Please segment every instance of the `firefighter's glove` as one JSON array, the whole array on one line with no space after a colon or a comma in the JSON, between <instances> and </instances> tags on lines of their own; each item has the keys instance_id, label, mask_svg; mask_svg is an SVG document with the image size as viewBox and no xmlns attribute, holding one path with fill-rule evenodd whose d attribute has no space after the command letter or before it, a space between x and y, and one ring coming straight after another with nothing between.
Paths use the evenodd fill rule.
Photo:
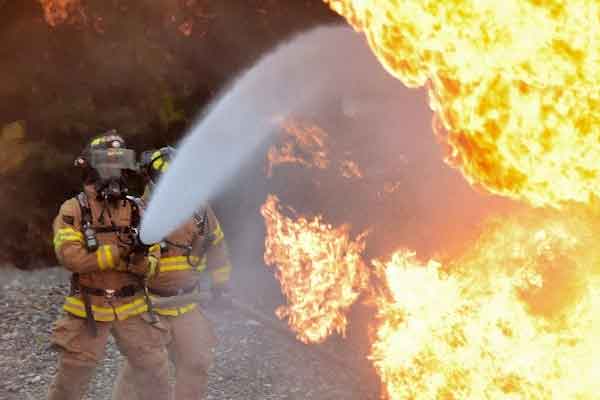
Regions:
<instances>
[{"instance_id":1,"label":"firefighter's glove","mask_svg":"<svg viewBox=\"0 0 600 400\"><path fill-rule=\"evenodd\" d=\"M162 250L160 244L155 244L150 246L148 250L147 258L148 264L148 271L146 275L149 280L154 277L158 274L159 270L159 262L161 255Z\"/></svg>"},{"instance_id":2,"label":"firefighter's glove","mask_svg":"<svg viewBox=\"0 0 600 400\"><path fill-rule=\"evenodd\" d=\"M149 247L147 253L145 254L134 253L132 257L130 266L129 271L137 275L143 276L148 279L155 277L159 271L160 249L160 245L154 245Z\"/></svg>"}]
</instances>

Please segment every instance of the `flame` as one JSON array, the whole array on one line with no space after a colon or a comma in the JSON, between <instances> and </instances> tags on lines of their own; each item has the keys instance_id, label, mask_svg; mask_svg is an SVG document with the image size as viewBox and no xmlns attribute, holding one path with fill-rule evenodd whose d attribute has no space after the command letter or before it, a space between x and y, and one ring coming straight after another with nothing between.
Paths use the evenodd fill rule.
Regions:
<instances>
[{"instance_id":1,"label":"flame","mask_svg":"<svg viewBox=\"0 0 600 400\"><path fill-rule=\"evenodd\" d=\"M347 226L335 228L323 223L320 216L311 221L301 217L293 221L279 213L277 197L270 196L261 210L267 225L265 261L274 268L289 304L276 311L281 318L287 317L298 338L305 343L318 343L334 332L343 334L348 323L346 315L350 307L361 295L377 308L369 358L381 379L386 399L548 399L594 399L600 391L600 371L596 357L600 350L600 316L597 312L600 302L600 254L595 237L600 227L586 210L570 209L569 215L543 211L490 221L486 231L459 256L449 260L420 262L413 251L399 249L387 261L373 260L370 268L361 259L365 245L363 235L351 241Z\"/></svg>"},{"instance_id":2,"label":"flame","mask_svg":"<svg viewBox=\"0 0 600 400\"><path fill-rule=\"evenodd\" d=\"M287 318L289 325L297 334L297 338L304 343L322 343L333 331L344 336L347 324L346 314L351 306L358 298L362 290L367 286L368 272L360 256L364 249L366 232L354 239L350 238L350 228L346 225L336 228L324 223L319 216L310 221L303 217L293 220L282 215L279 210L279 199L271 194L261 208L267 229L265 259L266 263L273 267L287 301L287 305L278 308L276 312L279 318Z\"/></svg>"},{"instance_id":3,"label":"flame","mask_svg":"<svg viewBox=\"0 0 600 400\"><path fill-rule=\"evenodd\" d=\"M371 48L387 70L409 87L428 85L431 106L438 115L450 150L447 161L460 169L470 182L486 187L489 191L527 201L535 205L561 206L568 201L586 202L600 193L600 117L596 111L600 106L600 95L597 90L600 85L600 3L595 0L505 0L400 1L324 0L336 11L342 15L358 30L364 31Z\"/></svg>"},{"instance_id":4,"label":"flame","mask_svg":"<svg viewBox=\"0 0 600 400\"><path fill-rule=\"evenodd\" d=\"M342 176L349 179L355 178L358 179L363 178L364 176L359 166L355 161L349 160L345 160L341 162L340 168Z\"/></svg>"},{"instance_id":5,"label":"flame","mask_svg":"<svg viewBox=\"0 0 600 400\"><path fill-rule=\"evenodd\" d=\"M66 22L75 22L81 18L85 18L85 16L80 0L39 0L44 12L44 17L46 21L50 26L55 27Z\"/></svg>"},{"instance_id":6,"label":"flame","mask_svg":"<svg viewBox=\"0 0 600 400\"><path fill-rule=\"evenodd\" d=\"M600 391L600 372L595 354L600 351L600 317L597 312L600 301L600 279L597 267L600 257L596 247L591 225L585 218L559 217L503 220L480 238L463 256L444 265L435 261L419 262L413 252L404 250L394 253L388 262L373 260L376 272L384 287L375 294L379 322L372 347L371 359L384 385L388 399L594 399Z\"/></svg>"},{"instance_id":7,"label":"flame","mask_svg":"<svg viewBox=\"0 0 600 400\"><path fill-rule=\"evenodd\" d=\"M271 146L268 152L267 157L268 164L267 169L267 175L271 178L274 166L287 163L298 164L307 167L314 167L320 169L326 169L329 165L329 152L326 142L328 136L326 132L318 126L310 123L290 118L282 120L283 135L282 144Z\"/></svg>"}]
</instances>

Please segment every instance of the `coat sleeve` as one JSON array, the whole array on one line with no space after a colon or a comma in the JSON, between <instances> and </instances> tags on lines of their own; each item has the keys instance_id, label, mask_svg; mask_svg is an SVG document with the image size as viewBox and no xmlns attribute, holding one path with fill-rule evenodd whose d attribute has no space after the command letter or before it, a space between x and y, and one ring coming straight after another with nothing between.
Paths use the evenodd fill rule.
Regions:
<instances>
[{"instance_id":1,"label":"coat sleeve","mask_svg":"<svg viewBox=\"0 0 600 400\"><path fill-rule=\"evenodd\" d=\"M213 287L222 287L226 286L230 279L232 267L227 247L222 229L218 220L212 209L208 206L207 211L208 222L207 225L208 232L212 240L207 250L207 269L211 275Z\"/></svg>"},{"instance_id":2,"label":"coat sleeve","mask_svg":"<svg viewBox=\"0 0 600 400\"><path fill-rule=\"evenodd\" d=\"M84 237L81 228L81 213L77 199L71 199L63 203L58 214L53 223L54 243L55 254L60 263L67 269L76 273L86 273L114 269L119 265L119 248L114 245L102 245L94 252L89 252L86 247Z\"/></svg>"}]
</instances>

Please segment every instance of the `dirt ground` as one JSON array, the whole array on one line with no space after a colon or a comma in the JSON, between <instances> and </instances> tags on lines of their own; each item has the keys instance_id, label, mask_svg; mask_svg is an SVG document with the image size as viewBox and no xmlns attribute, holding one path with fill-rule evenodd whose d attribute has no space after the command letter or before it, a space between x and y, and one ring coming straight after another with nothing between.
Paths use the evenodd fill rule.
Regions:
<instances>
[{"instance_id":1,"label":"dirt ground","mask_svg":"<svg viewBox=\"0 0 600 400\"><path fill-rule=\"evenodd\" d=\"M210 373L209 392L208 399L231 400L274 399L365 400L377 398L375 384L368 373L359 372L367 363L355 364L355 358L338 354L336 359L326 356L331 350L307 346L295 340L288 334L279 321L261 319L261 315L269 317L268 313L251 314L246 311L253 306L247 301L245 311L237 307L222 309L206 308L206 313L215 324L220 340L217 350L216 364ZM48 337L52 322L59 316L63 297L67 289L67 274L58 267L31 273L4 269L0 276L0 312L3 317L0 321L0 389L0 399L13 400L44 399L49 384L54 374L57 355L49 346ZM113 343L110 343L106 358L99 366L86 399L102 400L110 398L111 387L121 359Z\"/></svg>"}]
</instances>

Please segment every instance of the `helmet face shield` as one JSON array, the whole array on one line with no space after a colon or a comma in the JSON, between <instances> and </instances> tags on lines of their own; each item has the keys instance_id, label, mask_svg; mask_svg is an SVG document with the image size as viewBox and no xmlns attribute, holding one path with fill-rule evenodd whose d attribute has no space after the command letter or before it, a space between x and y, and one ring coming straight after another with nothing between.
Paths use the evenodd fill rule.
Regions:
<instances>
[{"instance_id":1,"label":"helmet face shield","mask_svg":"<svg viewBox=\"0 0 600 400\"><path fill-rule=\"evenodd\" d=\"M134 150L122 148L109 148L107 149L102 149L92 150L90 153L90 166L98 172L100 179L105 180L116 179L122 177L123 170L136 170L136 159Z\"/></svg>"}]
</instances>

